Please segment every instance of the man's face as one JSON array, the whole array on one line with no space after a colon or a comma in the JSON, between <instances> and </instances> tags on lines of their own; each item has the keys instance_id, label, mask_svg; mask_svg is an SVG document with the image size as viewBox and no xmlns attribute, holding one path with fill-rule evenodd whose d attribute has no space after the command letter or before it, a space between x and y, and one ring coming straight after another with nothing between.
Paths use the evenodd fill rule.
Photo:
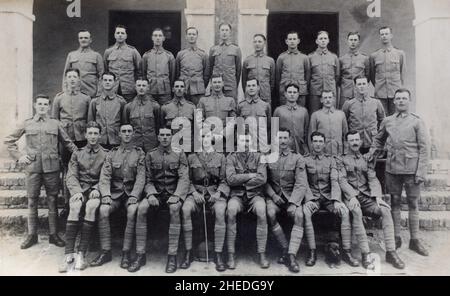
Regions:
<instances>
[{"instance_id":1,"label":"man's face","mask_svg":"<svg viewBox=\"0 0 450 296\"><path fill-rule=\"evenodd\" d=\"M127 34L125 29L123 28L116 28L114 36L116 41L116 42L121 43L125 42L127 38Z\"/></svg>"},{"instance_id":2,"label":"man's face","mask_svg":"<svg viewBox=\"0 0 450 296\"><path fill-rule=\"evenodd\" d=\"M228 25L222 25L219 29L219 31L220 39L225 41L229 38L231 34L231 30Z\"/></svg>"},{"instance_id":3,"label":"man's face","mask_svg":"<svg viewBox=\"0 0 450 296\"><path fill-rule=\"evenodd\" d=\"M325 142L323 137L321 136L314 136L312 140L312 145L314 152L318 153L322 153L323 150L325 146Z\"/></svg>"},{"instance_id":4,"label":"man's face","mask_svg":"<svg viewBox=\"0 0 450 296\"><path fill-rule=\"evenodd\" d=\"M221 92L223 88L223 81L222 77L214 77L216 78L212 78L212 82L211 80L213 91L217 93Z\"/></svg>"},{"instance_id":5,"label":"man's face","mask_svg":"<svg viewBox=\"0 0 450 296\"><path fill-rule=\"evenodd\" d=\"M102 83L103 89L107 91L112 90L115 81L113 76L111 75L107 75L107 74L102 76Z\"/></svg>"},{"instance_id":6,"label":"man's face","mask_svg":"<svg viewBox=\"0 0 450 296\"><path fill-rule=\"evenodd\" d=\"M253 42L254 48L256 52L258 52L263 51L265 46L265 42L263 38L260 36L256 36L255 38L254 36Z\"/></svg>"},{"instance_id":7,"label":"man's face","mask_svg":"<svg viewBox=\"0 0 450 296\"><path fill-rule=\"evenodd\" d=\"M288 87L285 93L285 96L288 102L291 103L296 103L298 99L299 95L299 92L297 88L292 86Z\"/></svg>"},{"instance_id":8,"label":"man's face","mask_svg":"<svg viewBox=\"0 0 450 296\"><path fill-rule=\"evenodd\" d=\"M295 33L290 33L292 34L288 34L286 39L285 41L289 49L296 49L300 43L300 40L297 34Z\"/></svg>"},{"instance_id":9,"label":"man's face","mask_svg":"<svg viewBox=\"0 0 450 296\"><path fill-rule=\"evenodd\" d=\"M191 44L195 44L197 41L198 35L197 30L193 29L189 29L186 34L186 38L187 42Z\"/></svg>"},{"instance_id":10,"label":"man's face","mask_svg":"<svg viewBox=\"0 0 450 296\"><path fill-rule=\"evenodd\" d=\"M289 145L290 136L289 138L289 132L285 131L280 131L278 132L279 144L281 149L287 149Z\"/></svg>"},{"instance_id":11,"label":"man's face","mask_svg":"<svg viewBox=\"0 0 450 296\"><path fill-rule=\"evenodd\" d=\"M249 135L239 135L238 140L238 147L244 147L246 152L248 152L250 149L252 143L251 142L251 136Z\"/></svg>"},{"instance_id":12,"label":"man's face","mask_svg":"<svg viewBox=\"0 0 450 296\"><path fill-rule=\"evenodd\" d=\"M404 112L409 110L410 98L408 92L400 92L395 95L394 102L395 107L398 112Z\"/></svg>"},{"instance_id":13,"label":"man's face","mask_svg":"<svg viewBox=\"0 0 450 296\"><path fill-rule=\"evenodd\" d=\"M172 133L170 129L164 128L162 130L161 128L158 136L158 140L161 145L165 148L169 147L171 145Z\"/></svg>"},{"instance_id":14,"label":"man's face","mask_svg":"<svg viewBox=\"0 0 450 296\"><path fill-rule=\"evenodd\" d=\"M351 150L354 152L358 152L360 148L361 144L361 141L359 133L355 133L357 134L352 134L348 135L347 140Z\"/></svg>"},{"instance_id":15,"label":"man's face","mask_svg":"<svg viewBox=\"0 0 450 296\"><path fill-rule=\"evenodd\" d=\"M128 125L122 125L120 128L120 136L122 143L130 143L132 139L133 132L133 128L131 125L127 124Z\"/></svg>"},{"instance_id":16,"label":"man's face","mask_svg":"<svg viewBox=\"0 0 450 296\"><path fill-rule=\"evenodd\" d=\"M183 82L181 81L176 81L174 85L173 90L175 96L180 98L184 96L185 90L185 86Z\"/></svg>"},{"instance_id":17,"label":"man's face","mask_svg":"<svg viewBox=\"0 0 450 296\"><path fill-rule=\"evenodd\" d=\"M80 47L85 48L89 47L92 41L91 36L89 32L80 32L78 35L78 39L80 46Z\"/></svg>"},{"instance_id":18,"label":"man's face","mask_svg":"<svg viewBox=\"0 0 450 296\"><path fill-rule=\"evenodd\" d=\"M363 78L359 79L356 79L356 81L355 85L356 89L359 94L364 95L368 94L368 82L367 78Z\"/></svg>"},{"instance_id":19,"label":"man's face","mask_svg":"<svg viewBox=\"0 0 450 296\"><path fill-rule=\"evenodd\" d=\"M69 87L74 88L78 86L80 82L80 79L77 72L73 71L70 71L66 73L66 81Z\"/></svg>"},{"instance_id":20,"label":"man's face","mask_svg":"<svg viewBox=\"0 0 450 296\"><path fill-rule=\"evenodd\" d=\"M393 37L393 36L390 29L388 28L380 30L379 35L380 33L380 40L381 40L383 44L389 44L391 41Z\"/></svg>"},{"instance_id":21,"label":"man's face","mask_svg":"<svg viewBox=\"0 0 450 296\"><path fill-rule=\"evenodd\" d=\"M145 95L147 93L148 89L148 82L145 80L137 80L135 86L136 91L138 95Z\"/></svg>"},{"instance_id":22,"label":"man's face","mask_svg":"<svg viewBox=\"0 0 450 296\"><path fill-rule=\"evenodd\" d=\"M203 147L204 149L208 149L212 147L212 133L210 132L208 132L202 135L202 141Z\"/></svg>"},{"instance_id":23,"label":"man's face","mask_svg":"<svg viewBox=\"0 0 450 296\"><path fill-rule=\"evenodd\" d=\"M85 136L88 143L89 144L92 146L98 145L97 144L100 137L100 131L99 129L94 127L89 127L91 128L87 128Z\"/></svg>"},{"instance_id":24,"label":"man's face","mask_svg":"<svg viewBox=\"0 0 450 296\"><path fill-rule=\"evenodd\" d=\"M254 96L258 94L259 88L259 87L256 80L254 79L252 80L248 80L246 83L246 91L249 96Z\"/></svg>"},{"instance_id":25,"label":"man's face","mask_svg":"<svg viewBox=\"0 0 450 296\"><path fill-rule=\"evenodd\" d=\"M47 115L50 107L50 103L49 99L45 98L37 98L35 103L34 106L36 113L40 115Z\"/></svg>"},{"instance_id":26,"label":"man's face","mask_svg":"<svg viewBox=\"0 0 450 296\"><path fill-rule=\"evenodd\" d=\"M350 35L347 40L348 45L350 50L355 50L359 47L360 41L358 35Z\"/></svg>"},{"instance_id":27,"label":"man's face","mask_svg":"<svg viewBox=\"0 0 450 296\"><path fill-rule=\"evenodd\" d=\"M330 107L334 106L334 96L332 92L324 92L322 95L321 99L321 103L322 103L324 107L328 108L332 108Z\"/></svg>"},{"instance_id":28,"label":"man's face","mask_svg":"<svg viewBox=\"0 0 450 296\"><path fill-rule=\"evenodd\" d=\"M165 39L163 32L159 30L152 32L152 39L154 46L162 46L163 43Z\"/></svg>"},{"instance_id":29,"label":"man's face","mask_svg":"<svg viewBox=\"0 0 450 296\"><path fill-rule=\"evenodd\" d=\"M316 44L321 48L327 48L327 47L329 43L329 37L326 33L322 33L317 37L316 42Z\"/></svg>"}]
</instances>

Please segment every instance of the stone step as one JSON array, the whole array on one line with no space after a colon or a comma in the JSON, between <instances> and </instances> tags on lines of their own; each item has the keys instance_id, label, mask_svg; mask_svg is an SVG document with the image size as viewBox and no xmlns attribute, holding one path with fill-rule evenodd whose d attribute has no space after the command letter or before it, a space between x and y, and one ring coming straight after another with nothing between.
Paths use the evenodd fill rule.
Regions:
<instances>
[{"instance_id":1,"label":"stone step","mask_svg":"<svg viewBox=\"0 0 450 296\"><path fill-rule=\"evenodd\" d=\"M419 210L424 211L450 211L450 191L443 190L429 191L421 191L421 196L419 200ZM403 191L402 198L402 210L408 210L407 198L405 193ZM387 194L382 197L386 202L390 203L390 195Z\"/></svg>"},{"instance_id":2,"label":"stone step","mask_svg":"<svg viewBox=\"0 0 450 296\"><path fill-rule=\"evenodd\" d=\"M27 232L27 223L28 209L0 209L0 236L2 233L13 234L22 234ZM38 228L39 232L48 230L48 210L44 209L38 209ZM58 223L61 224L61 222ZM61 229L61 227L58 228Z\"/></svg>"},{"instance_id":3,"label":"stone step","mask_svg":"<svg viewBox=\"0 0 450 296\"><path fill-rule=\"evenodd\" d=\"M0 209L26 209L28 204L28 200L26 190L0 190ZM45 208L47 207L45 190L41 190L40 196L38 202L39 208ZM58 206L60 207L64 205L64 198L60 195L58 198Z\"/></svg>"}]
</instances>

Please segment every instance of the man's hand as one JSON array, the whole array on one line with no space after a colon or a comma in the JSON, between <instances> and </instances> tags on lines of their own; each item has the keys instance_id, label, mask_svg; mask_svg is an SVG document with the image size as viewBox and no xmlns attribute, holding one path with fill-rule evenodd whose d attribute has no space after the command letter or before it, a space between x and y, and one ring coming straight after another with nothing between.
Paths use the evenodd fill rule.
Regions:
<instances>
[{"instance_id":1,"label":"man's hand","mask_svg":"<svg viewBox=\"0 0 450 296\"><path fill-rule=\"evenodd\" d=\"M102 204L110 205L112 202L112 200L110 196L104 196L101 201L101 205Z\"/></svg>"},{"instance_id":2,"label":"man's hand","mask_svg":"<svg viewBox=\"0 0 450 296\"><path fill-rule=\"evenodd\" d=\"M316 202L313 202L309 201L311 202L306 202L304 205L305 208L306 206L306 209L312 213L313 213L319 209L319 207Z\"/></svg>"},{"instance_id":3,"label":"man's hand","mask_svg":"<svg viewBox=\"0 0 450 296\"><path fill-rule=\"evenodd\" d=\"M204 196L196 191L195 190L192 194L193 197L195 202L198 204L202 204L206 202L205 201Z\"/></svg>"},{"instance_id":4,"label":"man's hand","mask_svg":"<svg viewBox=\"0 0 450 296\"><path fill-rule=\"evenodd\" d=\"M415 176L414 182L416 183L414 184L420 184L426 181L425 180L423 177L419 176Z\"/></svg>"},{"instance_id":5,"label":"man's hand","mask_svg":"<svg viewBox=\"0 0 450 296\"><path fill-rule=\"evenodd\" d=\"M180 200L181 199L177 196L172 195L167 201L167 204L175 204L179 202Z\"/></svg>"},{"instance_id":6,"label":"man's hand","mask_svg":"<svg viewBox=\"0 0 450 296\"><path fill-rule=\"evenodd\" d=\"M82 200L83 196L83 194L81 193L77 193L75 194L71 197L69 202L71 203Z\"/></svg>"},{"instance_id":7,"label":"man's hand","mask_svg":"<svg viewBox=\"0 0 450 296\"><path fill-rule=\"evenodd\" d=\"M356 208L360 206L358 201L356 197L354 197L350 199L348 203L348 208L351 212L352 211Z\"/></svg>"},{"instance_id":8,"label":"man's hand","mask_svg":"<svg viewBox=\"0 0 450 296\"><path fill-rule=\"evenodd\" d=\"M375 152L374 150L369 150L369 152L367 152L367 153L363 155L363 158L369 163L373 161L375 157L376 157Z\"/></svg>"},{"instance_id":9,"label":"man's hand","mask_svg":"<svg viewBox=\"0 0 450 296\"><path fill-rule=\"evenodd\" d=\"M248 174L250 179L250 180L256 178L258 174L256 173L250 173Z\"/></svg>"},{"instance_id":10,"label":"man's hand","mask_svg":"<svg viewBox=\"0 0 450 296\"><path fill-rule=\"evenodd\" d=\"M335 209L339 214L341 217L345 212L346 208L345 204L340 201L335 200L334 203L334 207Z\"/></svg>"},{"instance_id":11,"label":"man's hand","mask_svg":"<svg viewBox=\"0 0 450 296\"><path fill-rule=\"evenodd\" d=\"M130 196L127 201L127 206L135 204L137 204L138 199L136 197L132 196Z\"/></svg>"},{"instance_id":12,"label":"man's hand","mask_svg":"<svg viewBox=\"0 0 450 296\"><path fill-rule=\"evenodd\" d=\"M295 211L297 210L297 206L294 204L290 204L288 208L287 207L287 212L288 216L293 217L295 216Z\"/></svg>"},{"instance_id":13,"label":"man's hand","mask_svg":"<svg viewBox=\"0 0 450 296\"><path fill-rule=\"evenodd\" d=\"M32 160L28 155L23 155L25 156L20 157L18 161L19 164L23 165L27 165L31 164Z\"/></svg>"},{"instance_id":14,"label":"man's hand","mask_svg":"<svg viewBox=\"0 0 450 296\"><path fill-rule=\"evenodd\" d=\"M92 190L89 195L89 199L96 199L100 197L100 192L97 190Z\"/></svg>"},{"instance_id":15,"label":"man's hand","mask_svg":"<svg viewBox=\"0 0 450 296\"><path fill-rule=\"evenodd\" d=\"M276 205L281 206L286 202L277 194L274 194L272 197L273 200Z\"/></svg>"},{"instance_id":16,"label":"man's hand","mask_svg":"<svg viewBox=\"0 0 450 296\"><path fill-rule=\"evenodd\" d=\"M153 195L149 195L147 199L149 204L149 206L154 207L158 207L159 205L159 200Z\"/></svg>"},{"instance_id":17,"label":"man's hand","mask_svg":"<svg viewBox=\"0 0 450 296\"><path fill-rule=\"evenodd\" d=\"M219 191L211 195L209 201L210 203L214 203L220 199L221 195L221 194Z\"/></svg>"}]
</instances>

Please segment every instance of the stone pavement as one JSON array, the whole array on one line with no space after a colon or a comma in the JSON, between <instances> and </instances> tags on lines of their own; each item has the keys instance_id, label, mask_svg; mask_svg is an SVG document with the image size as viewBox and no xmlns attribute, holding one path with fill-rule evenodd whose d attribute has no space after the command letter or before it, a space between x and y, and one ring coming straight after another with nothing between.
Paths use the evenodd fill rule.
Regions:
<instances>
[{"instance_id":1,"label":"stone pavement","mask_svg":"<svg viewBox=\"0 0 450 296\"><path fill-rule=\"evenodd\" d=\"M158 247L156 252L150 253L147 264L138 272L134 274L129 273L119 267L120 257L120 251L119 242L113 242L113 261L102 266L94 268L90 267L82 272L74 271L64 274L58 273L58 266L63 257L64 249L49 245L47 235L40 235L39 244L34 246L27 250L20 250L19 246L22 240L22 236L13 236L5 235L0 238L0 275L40 275L91 276L95 275L102 276L128 275L147 276L155 275L164 276L169 275L164 272L166 258L163 247ZM358 276L373 275L450 275L450 231L429 231L421 233L424 244L429 248L430 256L426 257L419 256L407 248L409 233L405 230L402 234L404 242L399 254L406 264L406 269L398 270L384 262L384 252L378 238L370 238L370 246L372 251L381 261L375 272L367 272L361 267L353 268L343 263L338 269L331 269L325 264L323 254L320 250L316 267L305 267L304 260L306 246L302 245L298 259L302 271L297 275L335 275L342 276L354 275ZM179 270L173 275L177 276L234 275L272 275L289 276L293 275L286 267L276 263L277 252L272 249L269 255L271 261L271 268L264 270L259 268L254 258L253 249L238 253L237 262L237 267L234 271L228 270L223 273L219 273L215 270L214 263L194 262L189 270ZM90 261L95 257L96 253L89 253L88 258ZM360 258L359 252L355 245L354 255Z\"/></svg>"}]
</instances>

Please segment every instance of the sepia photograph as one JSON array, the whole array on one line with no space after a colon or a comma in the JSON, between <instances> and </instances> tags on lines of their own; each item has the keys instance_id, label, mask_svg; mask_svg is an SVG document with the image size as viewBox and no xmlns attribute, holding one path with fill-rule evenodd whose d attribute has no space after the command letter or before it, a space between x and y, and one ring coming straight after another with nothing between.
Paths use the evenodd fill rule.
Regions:
<instances>
[{"instance_id":1,"label":"sepia photograph","mask_svg":"<svg viewBox=\"0 0 450 296\"><path fill-rule=\"evenodd\" d=\"M450 80L450 0L33 0L0 0L0 139L0 276L176 276L171 292L271 291L281 284L271 276L450 276L450 104L446 87ZM231 276L232 281L207 282L215 276ZM243 283L247 276L257 277Z\"/></svg>"}]
</instances>

